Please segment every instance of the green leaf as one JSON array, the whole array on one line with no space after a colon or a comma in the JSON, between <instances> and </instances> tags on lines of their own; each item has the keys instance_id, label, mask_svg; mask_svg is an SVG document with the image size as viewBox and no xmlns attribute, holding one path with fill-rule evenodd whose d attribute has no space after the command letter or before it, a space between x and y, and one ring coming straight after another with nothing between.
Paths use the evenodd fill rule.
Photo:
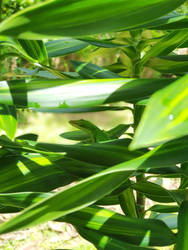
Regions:
<instances>
[{"instance_id":1,"label":"green leaf","mask_svg":"<svg viewBox=\"0 0 188 250\"><path fill-rule=\"evenodd\" d=\"M95 202L106 194L110 193L113 189L118 187L125 179L127 174L114 173L105 177L103 176L98 176L97 180L92 177L88 179L88 178L80 182L74 186L58 193L47 199L31 206L22 213L5 223L0 226L0 233L11 232L11 231L21 229L21 228L33 226L39 223L42 223L49 220L55 219L59 217L75 211L85 207Z\"/></svg>"},{"instance_id":2,"label":"green leaf","mask_svg":"<svg viewBox=\"0 0 188 250\"><path fill-rule=\"evenodd\" d=\"M179 48L187 48L188 46L188 41L187 39L184 43L179 46Z\"/></svg>"},{"instance_id":3,"label":"green leaf","mask_svg":"<svg viewBox=\"0 0 188 250\"><path fill-rule=\"evenodd\" d=\"M140 244L145 236L148 241L148 246L159 246L171 244L174 240L174 236L167 226L160 220L144 219L132 218L118 214L113 211L102 208L96 207L88 207L79 211L57 219L59 221L65 221L72 224L76 226L86 227L87 229L91 229L112 237L123 240L125 242L140 245ZM150 231L150 234L146 236L146 232Z\"/></svg>"},{"instance_id":4,"label":"green leaf","mask_svg":"<svg viewBox=\"0 0 188 250\"><path fill-rule=\"evenodd\" d=\"M133 171L150 168L158 168L161 166L169 166L169 164L174 164L188 160L188 148L186 145L187 137L166 144L158 147L142 156L129 161L124 162L90 177L60 192L45 200L33 205L14 218L0 226L0 233L4 233L45 222L46 221L56 219L61 216L72 213L93 203L100 199L111 192L122 184L131 176Z\"/></svg>"},{"instance_id":5,"label":"green leaf","mask_svg":"<svg viewBox=\"0 0 188 250\"><path fill-rule=\"evenodd\" d=\"M18 193L14 193L0 194L0 204L4 206L14 207L21 208L23 208L22 209L40 201L43 199L50 197L53 194L48 193L32 192L20 192Z\"/></svg>"},{"instance_id":6,"label":"green leaf","mask_svg":"<svg viewBox=\"0 0 188 250\"><path fill-rule=\"evenodd\" d=\"M160 220L164 222L169 228L173 230L173 229L177 229L177 214L165 213L160 213L153 217L152 218Z\"/></svg>"},{"instance_id":7,"label":"green leaf","mask_svg":"<svg viewBox=\"0 0 188 250\"><path fill-rule=\"evenodd\" d=\"M119 196L119 200L121 208L125 214L126 215L130 217L136 218L138 217L137 214L135 200L132 188L128 188L122 192Z\"/></svg>"},{"instance_id":8,"label":"green leaf","mask_svg":"<svg viewBox=\"0 0 188 250\"><path fill-rule=\"evenodd\" d=\"M15 135L17 127L17 121L16 110L14 106L8 105L0 104L0 128L6 132L7 136L11 139L13 139Z\"/></svg>"},{"instance_id":9,"label":"green leaf","mask_svg":"<svg viewBox=\"0 0 188 250\"><path fill-rule=\"evenodd\" d=\"M179 214L178 217L178 234L177 245L177 249L186 250L188 246L188 230L187 226L188 212L188 202L186 199L182 204L180 208Z\"/></svg>"},{"instance_id":10,"label":"green leaf","mask_svg":"<svg viewBox=\"0 0 188 250\"><path fill-rule=\"evenodd\" d=\"M161 18L161 22L160 24L156 22L150 25L155 25L151 28L150 26L150 29L155 29L156 31L156 29L165 30L173 30L182 29L186 29L188 24L188 16L186 15L179 15L175 14L177 15L172 15L171 17L167 18Z\"/></svg>"},{"instance_id":11,"label":"green leaf","mask_svg":"<svg viewBox=\"0 0 188 250\"><path fill-rule=\"evenodd\" d=\"M140 151L130 152L127 147L131 141L128 139L114 140L103 143L94 143L89 145L87 144L79 144L71 145L61 144L39 143L31 141L32 142L22 140L14 142L10 140L5 136L0 136L0 145L7 148L12 149L23 152L30 152L42 154L49 157L58 157L63 158L65 154L61 154L66 152L68 157L72 159L82 160L92 164L96 164L104 166L111 166L120 162L132 159L141 155L143 153Z\"/></svg>"},{"instance_id":12,"label":"green leaf","mask_svg":"<svg viewBox=\"0 0 188 250\"><path fill-rule=\"evenodd\" d=\"M159 143L171 140L188 134L187 125L188 118L187 103L187 99L188 93L187 89L188 83L188 77L187 75L171 84L170 86L159 91L152 96L147 106L144 114L136 132L134 139L131 145L131 149L150 146ZM156 116L152 115L157 112Z\"/></svg>"},{"instance_id":13,"label":"green leaf","mask_svg":"<svg viewBox=\"0 0 188 250\"><path fill-rule=\"evenodd\" d=\"M41 143L37 143L34 150L38 150L42 152L58 152L56 153L66 152L68 157L79 160L84 161L95 164L107 166L111 166L114 164L120 163L120 162L132 159L141 155L142 153L141 151L137 151L131 152L127 148L131 140L127 139L123 139L119 140L115 140L107 142L100 143L84 144L79 144L71 145L59 144Z\"/></svg>"},{"instance_id":14,"label":"green leaf","mask_svg":"<svg viewBox=\"0 0 188 250\"><path fill-rule=\"evenodd\" d=\"M183 29L187 28L188 22L188 17L187 15L179 14L175 12L173 12L165 16L161 17L156 20L141 26L143 29L143 27L147 29L160 30L170 30Z\"/></svg>"},{"instance_id":15,"label":"green leaf","mask_svg":"<svg viewBox=\"0 0 188 250\"><path fill-rule=\"evenodd\" d=\"M91 37L83 37L82 39L78 39L80 40L88 43L94 46L101 48L117 48L126 47L129 45L120 44L112 42L112 39L105 39L101 40Z\"/></svg>"},{"instance_id":16,"label":"green leaf","mask_svg":"<svg viewBox=\"0 0 188 250\"><path fill-rule=\"evenodd\" d=\"M119 200L117 195L108 195L106 196L95 203L95 205L106 206L119 205Z\"/></svg>"},{"instance_id":17,"label":"green leaf","mask_svg":"<svg viewBox=\"0 0 188 250\"><path fill-rule=\"evenodd\" d=\"M77 179L71 172L67 172L63 168L63 162L60 167L59 165L57 166L49 161L48 158L36 155L24 156L17 156L9 152L2 158L1 156L1 163L2 165L0 171L0 193L13 192L25 192L30 191L43 192L47 192L61 186L66 185ZM70 170L73 165L79 165L79 163L73 163L72 165L70 159L69 164ZM84 165L80 163L81 167ZM65 159L65 164L67 163Z\"/></svg>"},{"instance_id":18,"label":"green leaf","mask_svg":"<svg viewBox=\"0 0 188 250\"><path fill-rule=\"evenodd\" d=\"M156 91L166 86L175 80L173 79L131 79L133 78L121 79L116 79L83 80L20 80L4 81L0 82L1 89L0 90L0 103L5 104L12 105L14 100L14 104L18 107L43 108L64 108L62 109L71 108L82 108L95 107L99 105L122 101L133 102L147 97ZM10 92L11 90L12 98Z\"/></svg>"},{"instance_id":19,"label":"green leaf","mask_svg":"<svg viewBox=\"0 0 188 250\"><path fill-rule=\"evenodd\" d=\"M87 47L89 44L86 42L75 39L69 38L66 38L58 40L53 40L45 43L45 44L48 54L49 57L57 57L62 56L76 52L82 49Z\"/></svg>"},{"instance_id":20,"label":"green leaf","mask_svg":"<svg viewBox=\"0 0 188 250\"><path fill-rule=\"evenodd\" d=\"M104 32L117 31L132 28L153 20L175 9L186 1L184 0L157 0L143 1L137 0L133 2L132 0L116 0L116 2L109 0L102 0L104 1L96 0L92 1L88 0L80 0L76 2L73 0L68 1L50 0L43 3L37 4L18 12L7 19L0 25L0 34L23 39L29 39L56 38L65 36L69 37L73 36L77 36L89 35Z\"/></svg>"},{"instance_id":21,"label":"green leaf","mask_svg":"<svg viewBox=\"0 0 188 250\"><path fill-rule=\"evenodd\" d=\"M171 195L170 191L167 190L162 187L161 186L151 182L142 181L144 182L139 182L132 185L132 188L139 192L143 193L146 197L152 200L159 202L168 203L175 202L175 201Z\"/></svg>"},{"instance_id":22,"label":"green leaf","mask_svg":"<svg viewBox=\"0 0 188 250\"><path fill-rule=\"evenodd\" d=\"M16 137L16 139L23 140L37 141L38 137L38 135L36 134L30 133L26 133L28 134L23 134L19 136Z\"/></svg>"},{"instance_id":23,"label":"green leaf","mask_svg":"<svg viewBox=\"0 0 188 250\"><path fill-rule=\"evenodd\" d=\"M121 106L113 106L105 105L103 106L86 107L80 108L32 108L30 109L37 112L50 113L81 113L96 112L113 111L117 111L130 110L130 108Z\"/></svg>"},{"instance_id":24,"label":"green leaf","mask_svg":"<svg viewBox=\"0 0 188 250\"><path fill-rule=\"evenodd\" d=\"M169 205L155 205L151 207L150 206L149 210L154 212L161 213L174 213L179 211L179 206Z\"/></svg>"},{"instance_id":25,"label":"green leaf","mask_svg":"<svg viewBox=\"0 0 188 250\"><path fill-rule=\"evenodd\" d=\"M187 30L182 30L178 31L174 31L169 33L149 50L142 59L141 58L140 64L143 65L148 62L148 60L152 57L167 55L179 46L186 40L184 39L188 39L188 34Z\"/></svg>"},{"instance_id":26,"label":"green leaf","mask_svg":"<svg viewBox=\"0 0 188 250\"><path fill-rule=\"evenodd\" d=\"M81 141L86 140L90 138L89 134L81 130L74 130L76 131L67 132L60 134L61 137L69 140Z\"/></svg>"},{"instance_id":27,"label":"green leaf","mask_svg":"<svg viewBox=\"0 0 188 250\"><path fill-rule=\"evenodd\" d=\"M89 230L85 228L79 227L76 228L80 235L86 239L87 240L93 243L96 247L98 249L103 250L101 249L110 250L118 249L121 250L153 250L150 248L140 247L127 243L126 242L122 240L122 241L97 232L93 230Z\"/></svg>"},{"instance_id":28,"label":"green leaf","mask_svg":"<svg viewBox=\"0 0 188 250\"><path fill-rule=\"evenodd\" d=\"M22 48L27 55L32 58L38 62L42 64L47 64L48 62L48 57L46 49L44 44L43 41L38 40L20 40L22 39L18 40L17 41L18 46Z\"/></svg>"},{"instance_id":29,"label":"green leaf","mask_svg":"<svg viewBox=\"0 0 188 250\"><path fill-rule=\"evenodd\" d=\"M173 59L173 57L171 56L167 57L157 57L151 58L149 62L145 65L157 71L164 73L174 73L172 74L180 73L184 73L188 71L188 63L187 56L177 56L177 60ZM180 60L181 59L183 60Z\"/></svg>"},{"instance_id":30,"label":"green leaf","mask_svg":"<svg viewBox=\"0 0 188 250\"><path fill-rule=\"evenodd\" d=\"M0 44L7 47L8 46L12 47L23 57L27 60L33 63L42 63L47 64L48 62L48 57L46 49L44 44L43 41L31 40L15 39L8 37L3 37L3 40L0 40Z\"/></svg>"},{"instance_id":31,"label":"green leaf","mask_svg":"<svg viewBox=\"0 0 188 250\"><path fill-rule=\"evenodd\" d=\"M87 79L87 78L92 79L96 79L100 78L103 79L110 78L108 79L115 78L120 78L122 77L108 70L103 67L100 67L94 64L93 64L86 62L75 61L71 61L72 64L75 69L75 71L81 75L83 77Z\"/></svg>"}]
</instances>

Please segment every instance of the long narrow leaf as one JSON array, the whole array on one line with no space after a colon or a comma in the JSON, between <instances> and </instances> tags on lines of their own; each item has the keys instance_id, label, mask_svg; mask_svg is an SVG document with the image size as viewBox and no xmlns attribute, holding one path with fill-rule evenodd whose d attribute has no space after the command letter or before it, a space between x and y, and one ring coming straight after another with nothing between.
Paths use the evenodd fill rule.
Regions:
<instances>
[{"instance_id":1,"label":"long narrow leaf","mask_svg":"<svg viewBox=\"0 0 188 250\"><path fill-rule=\"evenodd\" d=\"M32 39L53 38L67 36L69 37L74 36L80 36L112 31L118 31L126 28L128 29L153 20L175 9L186 1L184 0L155 0L145 1L135 0L134 2L131 0L116 0L115 2L111 0L92 0L94 1L86 0L80 0L76 2L73 0L50 0L45 2L25 9L17 13L4 21L0 26L0 34L2 34L23 39Z\"/></svg>"},{"instance_id":2,"label":"long narrow leaf","mask_svg":"<svg viewBox=\"0 0 188 250\"><path fill-rule=\"evenodd\" d=\"M10 105L14 104L18 107L45 108L74 108L95 107L99 105L120 101L133 102L147 97L156 91L164 87L173 82L173 79L130 79L132 78L122 79L116 79L83 80L22 80L4 81L0 82L1 89L0 90L0 103ZM10 91L12 95L11 98Z\"/></svg>"}]
</instances>

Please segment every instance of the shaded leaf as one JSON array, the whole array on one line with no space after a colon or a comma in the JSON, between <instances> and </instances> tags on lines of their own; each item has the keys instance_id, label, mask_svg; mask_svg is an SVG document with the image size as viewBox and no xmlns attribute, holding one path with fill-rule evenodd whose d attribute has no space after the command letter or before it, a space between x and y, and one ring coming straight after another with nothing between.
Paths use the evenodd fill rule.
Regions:
<instances>
[{"instance_id":1,"label":"shaded leaf","mask_svg":"<svg viewBox=\"0 0 188 250\"><path fill-rule=\"evenodd\" d=\"M125 250L123 249L130 250L151 250L151 248L140 247L127 243L124 241L119 240L112 237L107 236L95 231L80 227L78 227L76 228L80 235L83 237L87 240L93 243L97 248L97 249L101 249L112 250L116 249Z\"/></svg>"},{"instance_id":2,"label":"shaded leaf","mask_svg":"<svg viewBox=\"0 0 188 250\"><path fill-rule=\"evenodd\" d=\"M188 246L188 236L187 222L188 216L188 202L186 199L182 204L180 208L180 209L178 217L178 232L177 245L177 249L186 250Z\"/></svg>"},{"instance_id":3,"label":"shaded leaf","mask_svg":"<svg viewBox=\"0 0 188 250\"><path fill-rule=\"evenodd\" d=\"M97 66L97 65L86 62L75 61L71 61L72 64L75 69L75 71L81 75L83 77L87 79L87 78L94 79L99 79L99 78L103 79L110 78L108 79L115 78L120 78L122 77L118 75L106 69L107 68Z\"/></svg>"},{"instance_id":4,"label":"shaded leaf","mask_svg":"<svg viewBox=\"0 0 188 250\"><path fill-rule=\"evenodd\" d=\"M182 30L179 31L175 31L171 32L168 34L163 38L148 51L141 60L139 64L143 65L152 57L158 56L167 55L179 46L186 40L184 39L188 39L188 34L186 31ZM162 44L163 46L160 45Z\"/></svg>"}]
</instances>

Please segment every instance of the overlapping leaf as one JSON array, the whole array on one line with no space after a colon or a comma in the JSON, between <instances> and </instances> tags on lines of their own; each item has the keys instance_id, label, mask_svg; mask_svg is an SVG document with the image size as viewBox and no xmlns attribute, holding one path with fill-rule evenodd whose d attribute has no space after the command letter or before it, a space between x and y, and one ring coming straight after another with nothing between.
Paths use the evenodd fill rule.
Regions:
<instances>
[{"instance_id":1,"label":"overlapping leaf","mask_svg":"<svg viewBox=\"0 0 188 250\"><path fill-rule=\"evenodd\" d=\"M148 67L153 68L153 69L163 73L174 73L172 74L180 73L184 73L188 72L188 57L183 55L181 56L175 56L159 57L155 57L150 59L150 60L147 64Z\"/></svg>"},{"instance_id":2,"label":"overlapping leaf","mask_svg":"<svg viewBox=\"0 0 188 250\"><path fill-rule=\"evenodd\" d=\"M125 79L118 79L81 80L23 80L7 81L0 82L1 89L0 92L0 102L3 104L11 105L13 97L14 104L18 107L47 108L78 108L95 107L99 105L106 104L119 101L134 102L141 99L146 98L157 90L162 88L173 82L173 79L133 79L129 78ZM11 98L10 91L12 95Z\"/></svg>"},{"instance_id":3,"label":"overlapping leaf","mask_svg":"<svg viewBox=\"0 0 188 250\"><path fill-rule=\"evenodd\" d=\"M57 40L53 40L46 43L45 44L48 54L49 57L56 57L65 55L76 52L82 49L87 47L89 44L86 42L75 39L67 38L63 38L65 39Z\"/></svg>"},{"instance_id":4,"label":"overlapping leaf","mask_svg":"<svg viewBox=\"0 0 188 250\"><path fill-rule=\"evenodd\" d=\"M187 137L174 141L158 147L150 152L147 153L142 156L115 166L90 177L85 179L77 184L62 191L45 200L33 205L14 218L0 226L0 233L4 233L45 222L45 221L52 220L64 215L69 214L94 203L118 187L130 177L133 171L151 168L159 168L162 166L170 166L170 164L176 164L180 162L188 161L188 147L186 147Z\"/></svg>"},{"instance_id":5,"label":"overlapping leaf","mask_svg":"<svg viewBox=\"0 0 188 250\"><path fill-rule=\"evenodd\" d=\"M17 37L23 39L33 39L52 38L66 36L70 37L73 36L80 36L112 31L118 31L127 28L138 26L143 23L149 22L173 10L186 1L184 0L158 0L142 1L138 0L134 1L128 0L116 0L116 2L109 0L102 1L98 0L91 1L89 0L84 0L75 2L74 0L69 1L65 0L63 1L51 0L31 7L17 13L6 20L0 25L0 34L8 35L13 37Z\"/></svg>"},{"instance_id":6,"label":"overlapping leaf","mask_svg":"<svg viewBox=\"0 0 188 250\"><path fill-rule=\"evenodd\" d=\"M100 67L96 65L86 62L72 61L72 64L75 69L75 71L81 75L83 77L87 79L87 78L92 79L103 79L110 78L108 79L117 78L122 78L119 75L114 73L115 72L110 71L103 67Z\"/></svg>"},{"instance_id":7,"label":"overlapping leaf","mask_svg":"<svg viewBox=\"0 0 188 250\"><path fill-rule=\"evenodd\" d=\"M152 57L158 56L167 55L170 53L188 39L188 34L187 30L182 30L178 31L174 31L167 35L151 48L145 55L141 60L140 63L142 65L146 63ZM161 45L162 43L162 47Z\"/></svg>"},{"instance_id":8,"label":"overlapping leaf","mask_svg":"<svg viewBox=\"0 0 188 250\"><path fill-rule=\"evenodd\" d=\"M145 112L137 130L135 136L134 140L132 144L132 148L136 148L150 146L159 143L177 138L188 134L187 124L188 118L187 102L188 98L188 76L186 75L169 86L160 91L159 91L152 96L146 108Z\"/></svg>"},{"instance_id":9,"label":"overlapping leaf","mask_svg":"<svg viewBox=\"0 0 188 250\"><path fill-rule=\"evenodd\" d=\"M29 61L33 63L42 63L47 64L48 62L48 58L46 48L43 42L44 41L38 40L40 41L31 40L15 39L8 37L0 37L0 45L3 46L8 46L14 48L18 54L19 55L23 57Z\"/></svg>"}]
</instances>

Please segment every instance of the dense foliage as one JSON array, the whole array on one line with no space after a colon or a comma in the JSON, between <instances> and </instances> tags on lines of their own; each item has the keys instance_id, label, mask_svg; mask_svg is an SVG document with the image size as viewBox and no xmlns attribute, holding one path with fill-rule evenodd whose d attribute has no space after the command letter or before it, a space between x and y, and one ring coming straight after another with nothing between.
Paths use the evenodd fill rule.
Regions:
<instances>
[{"instance_id":1,"label":"dense foliage","mask_svg":"<svg viewBox=\"0 0 188 250\"><path fill-rule=\"evenodd\" d=\"M71 223L83 237L94 244L97 249L120 249L141 250L173 245L178 250L188 250L188 228L187 224L188 212L187 188L188 184L188 77L188 56L178 53L183 48L185 52L188 45L188 18L184 0L76 0L51 0L30 5L30 1L5 1L1 3L0 45L1 49L0 55L1 63L11 63L14 58L22 66L7 74L1 72L0 93L0 127L5 133L0 136L0 206L0 213L10 213L19 212L15 217L0 225L0 234L8 233L52 220ZM17 112L28 109L38 112L61 113L71 113L117 111L125 112L128 110L132 112L133 122L129 124L120 124L106 132L87 120L74 120L69 122L75 129L69 132L63 133L61 137L74 141L74 144L57 144L37 142L38 135L30 133L16 136L17 122ZM75 53L86 51L103 49L109 57L109 65L102 66L87 62L75 60L68 64L69 71L60 71L54 67L53 59ZM158 182L166 178L177 178L180 186L176 189L168 190ZM102 206L121 205L122 215ZM153 206L147 207L146 199L154 201ZM153 181L154 176L157 181Z\"/></svg>"}]
</instances>

